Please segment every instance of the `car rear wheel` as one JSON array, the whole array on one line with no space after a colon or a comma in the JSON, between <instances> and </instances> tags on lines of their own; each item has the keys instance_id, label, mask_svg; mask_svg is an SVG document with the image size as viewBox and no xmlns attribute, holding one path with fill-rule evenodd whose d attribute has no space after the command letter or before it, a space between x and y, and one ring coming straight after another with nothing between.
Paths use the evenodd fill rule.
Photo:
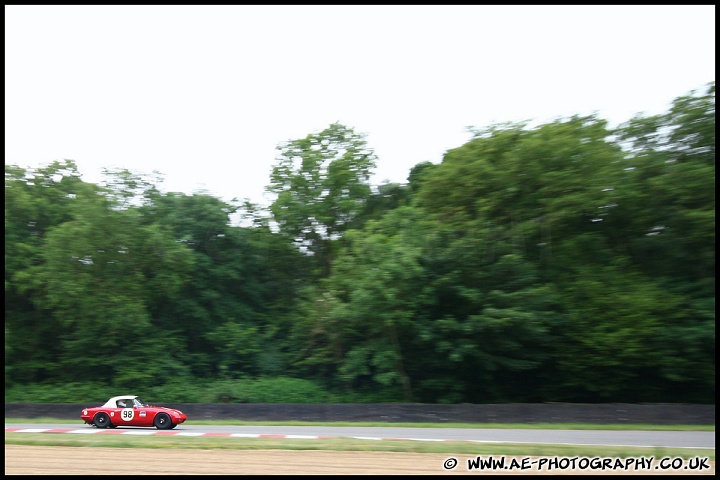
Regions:
<instances>
[{"instance_id":1,"label":"car rear wheel","mask_svg":"<svg viewBox=\"0 0 720 480\"><path fill-rule=\"evenodd\" d=\"M159 413L155 418L154 423L155 427L162 430L169 429L173 428L173 424L171 420L169 415L165 413Z\"/></svg>"},{"instance_id":2,"label":"car rear wheel","mask_svg":"<svg viewBox=\"0 0 720 480\"><path fill-rule=\"evenodd\" d=\"M106 413L102 412L96 414L94 418L93 422L97 428L108 428L113 427L112 423L111 423L110 418Z\"/></svg>"}]
</instances>

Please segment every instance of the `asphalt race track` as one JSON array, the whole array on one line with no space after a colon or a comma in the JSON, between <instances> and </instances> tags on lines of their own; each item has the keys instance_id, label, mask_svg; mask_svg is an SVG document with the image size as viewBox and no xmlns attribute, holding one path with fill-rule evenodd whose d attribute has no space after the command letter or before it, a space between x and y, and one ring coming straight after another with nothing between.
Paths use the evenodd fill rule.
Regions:
<instances>
[{"instance_id":1,"label":"asphalt race track","mask_svg":"<svg viewBox=\"0 0 720 480\"><path fill-rule=\"evenodd\" d=\"M48 446L33 446L5 444L5 475L14 475L293 475L330 475L353 474L382 475L467 474L487 473L491 474L630 475L658 474L663 475L715 475L715 462L706 457L697 457L671 469L662 466L662 460L675 461L671 458L655 459L653 465L628 467L625 462L639 460L635 458L601 459L621 462L620 467L591 466L589 458L495 456L495 460L516 461L523 468L501 467L483 471L470 466L476 455L377 451L249 450L219 449L134 449L131 454L124 448ZM6 436L14 432L29 433L64 433L82 435L134 435L209 436L239 438L282 438L295 439L350 438L377 441L405 440L492 443L601 445L688 448L715 448L714 432L622 431L424 428L392 427L256 426L215 426L183 424L172 430L132 427L109 429L97 429L89 425L67 424L6 424ZM540 467L543 461L554 462L555 467ZM645 462L651 456L638 459Z\"/></svg>"},{"instance_id":2,"label":"asphalt race track","mask_svg":"<svg viewBox=\"0 0 720 480\"><path fill-rule=\"evenodd\" d=\"M104 430L87 425L71 423L67 424L5 424L5 432L36 433L112 434L144 435L223 436L242 438L277 438L310 439L339 437L372 440L464 441L480 443L503 443L653 447L715 449L715 431L645 431L498 429L433 428L385 427L301 426L219 426L183 424L172 430L158 430L154 428L128 427Z\"/></svg>"}]
</instances>

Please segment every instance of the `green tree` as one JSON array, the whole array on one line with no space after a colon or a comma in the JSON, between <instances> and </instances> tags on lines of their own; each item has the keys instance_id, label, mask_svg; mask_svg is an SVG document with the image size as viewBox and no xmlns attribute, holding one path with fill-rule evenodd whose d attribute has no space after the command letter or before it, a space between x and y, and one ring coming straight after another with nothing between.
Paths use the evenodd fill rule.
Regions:
<instances>
[{"instance_id":1,"label":"green tree","mask_svg":"<svg viewBox=\"0 0 720 480\"><path fill-rule=\"evenodd\" d=\"M257 225L252 228L231 226L229 215L235 212L235 207L209 195L173 193L157 196L152 203L142 208L144 222L161 226L171 232L175 241L188 247L193 258L193 268L184 284L171 301L154 301L149 305L155 324L176 333L183 341L182 355L195 375L204 377L217 375L233 377L281 372L285 365L280 338L284 337L282 315L293 306L295 292L302 282L305 258L284 237L270 232L267 226Z\"/></svg>"},{"instance_id":2,"label":"green tree","mask_svg":"<svg viewBox=\"0 0 720 480\"><path fill-rule=\"evenodd\" d=\"M683 298L669 292L656 280L633 271L619 259L612 265L575 265L575 280L563 286L563 300L567 313L565 321L558 325L559 342L555 356L556 366L555 374L564 381L551 386L546 393L557 401L606 402L618 401L634 402L650 402L663 398L679 401L700 398L689 392L673 398L671 385L707 383L708 368L694 362L698 352L685 351L692 356L688 359L681 351L698 342L686 343L688 336L683 329L687 313ZM689 362L703 369L693 374L684 368ZM689 377L672 379L671 372L683 371Z\"/></svg>"},{"instance_id":3,"label":"green tree","mask_svg":"<svg viewBox=\"0 0 720 480\"><path fill-rule=\"evenodd\" d=\"M269 208L281 234L296 242L300 248L316 257L322 275L329 273L332 257L331 242L340 237L361 211L371 192L369 180L376 163L376 155L367 145L364 135L338 123L334 123L320 133L311 134L304 138L287 142L277 147L280 153L273 168L267 190L277 196Z\"/></svg>"},{"instance_id":4,"label":"green tree","mask_svg":"<svg viewBox=\"0 0 720 480\"><path fill-rule=\"evenodd\" d=\"M629 246L633 257L648 274L670 279L669 285L678 285L677 278L682 277L687 292L693 296L714 297L715 229L715 90L714 82L705 89L676 99L669 113L650 117L638 116L622 126L614 133L629 152L623 181L627 191L619 208L624 216L624 228L618 232L619 240Z\"/></svg>"},{"instance_id":5,"label":"green tree","mask_svg":"<svg viewBox=\"0 0 720 480\"><path fill-rule=\"evenodd\" d=\"M183 283L183 276L192 263L189 251L156 225L141 226L135 209L115 209L107 203L107 197L95 196L77 203L75 218L53 229L46 235L44 264L34 272L43 283L45 291L43 302L50 307L62 328L60 361L66 379L78 381L92 376L117 385L152 385L165 376L182 373L184 369L167 346L178 341L165 331L154 327L147 305L158 298L173 298Z\"/></svg>"},{"instance_id":6,"label":"green tree","mask_svg":"<svg viewBox=\"0 0 720 480\"><path fill-rule=\"evenodd\" d=\"M661 377L657 383L667 386L664 395L675 400L713 401L715 386L715 131L715 86L713 81L704 88L675 99L669 112L651 117L637 116L619 127L615 134L628 153L623 179L626 194L621 197L615 216L622 216L622 228L613 231L613 243L625 245L625 250L635 266L664 290L664 304L671 298L675 308L663 315L662 327L655 339L654 348L663 355L654 373Z\"/></svg>"},{"instance_id":7,"label":"green tree","mask_svg":"<svg viewBox=\"0 0 720 480\"><path fill-rule=\"evenodd\" d=\"M346 231L345 247L336 260L335 271L324 283L318 307L325 312L328 301L330 308L322 315L318 315L314 331L321 332L330 340L328 347L340 353L337 359L337 376L345 386L367 386L369 381L384 388L395 388L405 401L412 400L412 387L404 349L415 340L416 333L413 329L413 317L421 303L416 294L423 270L419 262L421 236L417 237L413 226L416 213L411 207L399 207L389 212L378 221L370 221L365 229Z\"/></svg>"},{"instance_id":8,"label":"green tree","mask_svg":"<svg viewBox=\"0 0 720 480\"><path fill-rule=\"evenodd\" d=\"M74 205L80 197L97 193L97 187L83 182L74 161L66 160L35 169L26 169L13 165L5 165L5 310L6 344L12 338L12 347L6 350L6 383L43 381L54 377L58 372L59 340L61 328L51 311L41 300L45 295L41 281L32 272L44 263L43 257L45 237L47 232L73 218Z\"/></svg>"}]
</instances>

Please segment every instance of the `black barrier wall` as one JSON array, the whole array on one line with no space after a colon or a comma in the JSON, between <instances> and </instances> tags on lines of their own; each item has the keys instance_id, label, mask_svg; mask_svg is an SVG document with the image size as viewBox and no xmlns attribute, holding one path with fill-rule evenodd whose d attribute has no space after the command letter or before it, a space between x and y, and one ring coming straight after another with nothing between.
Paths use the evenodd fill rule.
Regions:
<instances>
[{"instance_id":1,"label":"black barrier wall","mask_svg":"<svg viewBox=\"0 0 720 480\"><path fill-rule=\"evenodd\" d=\"M715 425L715 405L667 404L572 404L564 403L542 404L467 404L439 405L394 403L390 404L182 404L160 403L159 405L179 409L188 415L188 422L195 420L290 421L326 422L378 422L485 423L584 423L611 424L703 425ZM5 418L33 418L48 417L81 422L80 417L81 408L99 406L104 402L83 404L53 404L5 403Z\"/></svg>"}]
</instances>

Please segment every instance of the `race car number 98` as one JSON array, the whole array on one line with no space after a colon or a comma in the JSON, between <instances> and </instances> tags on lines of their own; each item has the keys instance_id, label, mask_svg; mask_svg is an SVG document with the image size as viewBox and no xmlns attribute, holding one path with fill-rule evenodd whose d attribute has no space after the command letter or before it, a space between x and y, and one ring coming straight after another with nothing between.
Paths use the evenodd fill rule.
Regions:
<instances>
[{"instance_id":1,"label":"race car number 98","mask_svg":"<svg viewBox=\"0 0 720 480\"><path fill-rule=\"evenodd\" d=\"M131 408L126 408L121 410L121 419L125 421L130 421L133 419L134 415L134 410Z\"/></svg>"}]
</instances>

